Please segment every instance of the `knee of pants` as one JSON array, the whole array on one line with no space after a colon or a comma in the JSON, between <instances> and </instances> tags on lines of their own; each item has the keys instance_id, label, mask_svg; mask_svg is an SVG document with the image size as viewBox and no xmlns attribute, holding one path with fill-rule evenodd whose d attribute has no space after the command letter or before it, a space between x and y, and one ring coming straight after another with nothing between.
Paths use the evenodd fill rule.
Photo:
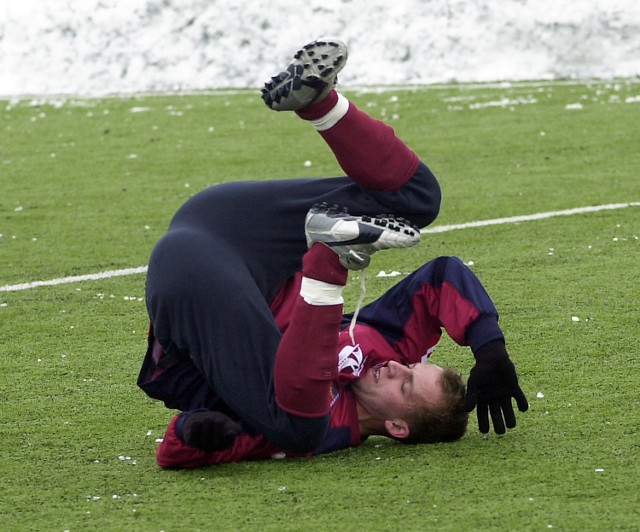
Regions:
<instances>
[{"instance_id":1,"label":"knee of pants","mask_svg":"<svg viewBox=\"0 0 640 532\"><path fill-rule=\"evenodd\" d=\"M424 227L433 222L439 213L441 201L441 190L438 182L433 173L424 163L420 163L413 175L403 186L393 191L369 191L370 196L376 199L379 203L388 207L389 211L405 218L420 227Z\"/></svg>"},{"instance_id":2,"label":"knee of pants","mask_svg":"<svg viewBox=\"0 0 640 532\"><path fill-rule=\"evenodd\" d=\"M410 191L417 213L415 222L418 226L423 227L433 222L439 213L441 202L441 188L435 176L432 172L425 164L421 162L410 181L405 185Z\"/></svg>"}]
</instances>

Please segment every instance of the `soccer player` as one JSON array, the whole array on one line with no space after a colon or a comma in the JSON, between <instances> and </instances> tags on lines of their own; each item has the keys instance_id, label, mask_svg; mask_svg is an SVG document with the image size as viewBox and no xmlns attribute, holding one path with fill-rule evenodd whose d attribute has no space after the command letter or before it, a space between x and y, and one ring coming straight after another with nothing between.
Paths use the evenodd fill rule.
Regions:
<instances>
[{"instance_id":1,"label":"soccer player","mask_svg":"<svg viewBox=\"0 0 640 532\"><path fill-rule=\"evenodd\" d=\"M181 207L151 255L147 280L147 306L151 320L148 350L137 382L147 394L182 412L172 420L157 455L160 466L189 467L234 460L262 458L281 452L294 455L324 452L360 443L370 434L384 434L405 442L453 441L464 434L468 412L477 406L480 431L489 432L489 410L497 433L515 425L512 397L523 412L528 406L505 347L496 309L477 278L458 259L445 257L429 262L354 316L342 316L342 293L349 269L364 271L374 251L416 245L420 238L419 229L436 219L440 202L439 185L430 170L387 126L364 113L334 89L338 74L347 60L347 47L337 39L312 41L297 53L288 68L264 85L263 100L273 110L292 110L316 128L331 148L346 177L225 183L202 191ZM463 381L455 371L426 363L444 328L457 343L470 346L476 358L466 393Z\"/></svg>"}]
</instances>

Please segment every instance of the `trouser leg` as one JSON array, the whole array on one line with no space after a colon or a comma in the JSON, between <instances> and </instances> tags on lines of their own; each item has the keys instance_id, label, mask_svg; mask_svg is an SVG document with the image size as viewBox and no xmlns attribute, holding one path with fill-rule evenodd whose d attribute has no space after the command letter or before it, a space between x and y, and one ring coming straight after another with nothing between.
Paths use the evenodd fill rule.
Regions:
<instances>
[{"instance_id":1,"label":"trouser leg","mask_svg":"<svg viewBox=\"0 0 640 532\"><path fill-rule=\"evenodd\" d=\"M171 229L156 247L150 260L147 283L147 305L157 338L161 345L172 343L193 362L217 397L243 422L250 432L263 434L276 445L291 451L306 451L320 442L328 426L327 412L319 412L320 416L312 418L291 414L278 407L275 399L273 370L282 335L263 295L259 290L242 258L222 239L192 228ZM303 348L298 356L306 355ZM330 355L335 359L336 355L334 350Z\"/></svg>"},{"instance_id":2,"label":"trouser leg","mask_svg":"<svg viewBox=\"0 0 640 532\"><path fill-rule=\"evenodd\" d=\"M432 172L394 132L391 127L361 111L351 102L347 102L346 112L330 127L320 132L348 177L254 181L221 184L207 189L191 198L176 214L171 227L187 226L198 227L207 232L220 235L237 250L248 266L261 292L271 300L283 282L301 268L301 258L305 251L304 218L313 204L320 202L334 203L346 207L354 215L373 215L390 213L406 218L422 228L432 222L438 214L441 196L438 182ZM324 100L297 113L313 123L335 109L339 97L337 91L331 91Z\"/></svg>"},{"instance_id":3,"label":"trouser leg","mask_svg":"<svg viewBox=\"0 0 640 532\"><path fill-rule=\"evenodd\" d=\"M383 213L392 213L405 218L420 226L430 223L436 216L439 208L440 194L438 183L428 168L420 163L408 182L392 192L366 189L347 177L308 179L294 179L227 183L208 188L192 197L176 214L170 228L194 227L205 232L218 235L234 248L245 263L262 294L270 302L286 280L301 269L301 259L307 248L304 227L305 216L314 203L325 202L347 207L352 214L373 216Z\"/></svg>"}]
</instances>

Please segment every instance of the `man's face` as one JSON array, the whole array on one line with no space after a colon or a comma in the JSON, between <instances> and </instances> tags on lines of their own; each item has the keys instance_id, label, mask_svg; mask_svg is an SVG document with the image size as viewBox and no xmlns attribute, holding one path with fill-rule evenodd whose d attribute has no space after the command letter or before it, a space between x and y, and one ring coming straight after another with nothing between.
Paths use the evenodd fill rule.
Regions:
<instances>
[{"instance_id":1,"label":"man's face","mask_svg":"<svg viewBox=\"0 0 640 532\"><path fill-rule=\"evenodd\" d=\"M420 363L406 366L391 360L386 366L370 368L363 377L353 382L352 388L361 406L372 416L381 420L405 419L407 413L411 411L418 405L422 405L425 401L432 404L436 404L441 400L443 393L439 380L443 371L441 367L431 364L424 364Z\"/></svg>"}]
</instances>

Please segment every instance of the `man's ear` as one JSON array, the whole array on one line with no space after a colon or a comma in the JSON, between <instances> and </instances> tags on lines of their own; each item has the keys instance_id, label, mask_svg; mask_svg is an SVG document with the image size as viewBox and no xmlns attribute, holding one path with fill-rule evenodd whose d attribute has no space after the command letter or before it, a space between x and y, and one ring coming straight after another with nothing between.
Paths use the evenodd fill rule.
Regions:
<instances>
[{"instance_id":1,"label":"man's ear","mask_svg":"<svg viewBox=\"0 0 640 532\"><path fill-rule=\"evenodd\" d=\"M408 424L404 420L400 419L396 419L394 420L385 420L384 424L387 432L390 436L395 438L402 439L409 437L410 432Z\"/></svg>"}]
</instances>

